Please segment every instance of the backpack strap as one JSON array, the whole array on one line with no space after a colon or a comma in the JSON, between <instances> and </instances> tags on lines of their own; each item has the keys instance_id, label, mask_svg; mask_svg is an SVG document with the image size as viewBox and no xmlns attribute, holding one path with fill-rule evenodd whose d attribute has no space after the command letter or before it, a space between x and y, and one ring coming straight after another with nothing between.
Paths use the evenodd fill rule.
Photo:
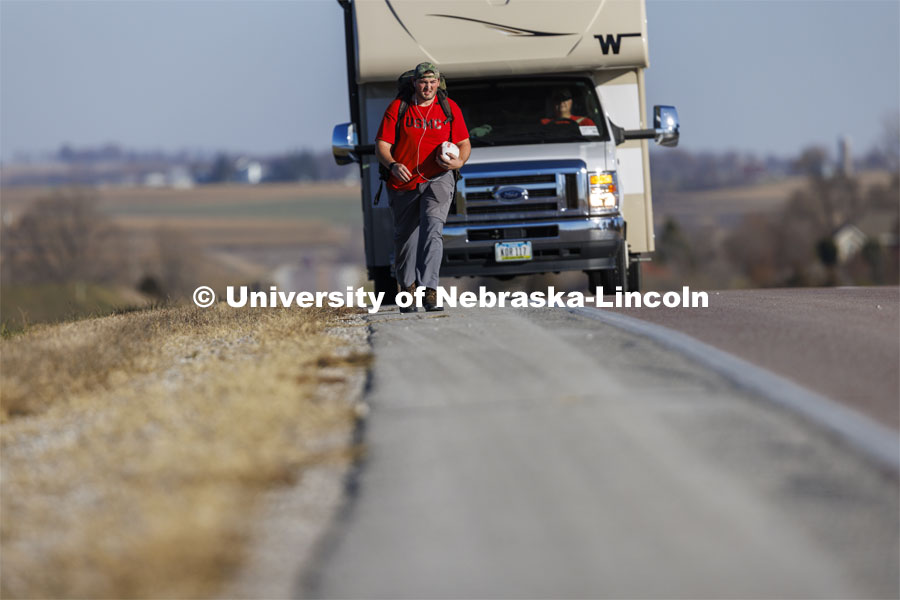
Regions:
<instances>
[{"instance_id":1,"label":"backpack strap","mask_svg":"<svg viewBox=\"0 0 900 600\"><path fill-rule=\"evenodd\" d=\"M379 204L380 198L384 185L385 179L383 175L382 175L378 190L374 198L373 206L377 206Z\"/></svg>"},{"instance_id":2,"label":"backpack strap","mask_svg":"<svg viewBox=\"0 0 900 600\"><path fill-rule=\"evenodd\" d=\"M437 98L445 117L444 123L452 123L453 117L451 109L449 103L449 99L446 92L440 89L437 93Z\"/></svg>"},{"instance_id":3,"label":"backpack strap","mask_svg":"<svg viewBox=\"0 0 900 600\"><path fill-rule=\"evenodd\" d=\"M449 124L449 132L448 141L452 142L453 115L446 92L439 90L437 95L442 111L444 112L445 118L444 124Z\"/></svg>"},{"instance_id":4,"label":"backpack strap","mask_svg":"<svg viewBox=\"0 0 900 600\"><path fill-rule=\"evenodd\" d=\"M409 103L406 99L401 97L400 100L400 104L398 108L398 114L396 122L395 135L395 140L394 144L396 144L399 139L400 134L402 125L402 120L409 107Z\"/></svg>"}]
</instances>

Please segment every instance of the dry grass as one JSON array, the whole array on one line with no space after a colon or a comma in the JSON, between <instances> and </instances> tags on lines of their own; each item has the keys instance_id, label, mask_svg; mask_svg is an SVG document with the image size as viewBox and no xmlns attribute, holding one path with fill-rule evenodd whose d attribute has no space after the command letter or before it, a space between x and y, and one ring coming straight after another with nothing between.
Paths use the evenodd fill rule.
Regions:
<instances>
[{"instance_id":1,"label":"dry grass","mask_svg":"<svg viewBox=\"0 0 900 600\"><path fill-rule=\"evenodd\" d=\"M0 596L6 597L209 597L240 561L254 504L263 490L293 481L305 466L328 460L345 460L353 414L347 403L316 394L319 383L341 384L335 366L367 365L367 356L350 353L324 331L342 313L323 310L235 310L221 305L205 311L191 307L171 308L41 328L2 342L0 357L2 394L2 536Z\"/></svg>"}]
</instances>

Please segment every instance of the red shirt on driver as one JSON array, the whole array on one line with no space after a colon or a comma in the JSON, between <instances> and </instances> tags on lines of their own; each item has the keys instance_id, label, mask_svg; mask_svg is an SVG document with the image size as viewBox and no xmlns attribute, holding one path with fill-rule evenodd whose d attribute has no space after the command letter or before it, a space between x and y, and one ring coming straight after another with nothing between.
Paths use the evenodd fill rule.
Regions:
<instances>
[{"instance_id":1,"label":"red shirt on driver","mask_svg":"<svg viewBox=\"0 0 900 600\"><path fill-rule=\"evenodd\" d=\"M591 119L587 117L583 117L572 115L569 119L573 120L580 126L596 126L595 122ZM552 122L559 121L566 121L566 118L543 118L541 121L542 124L548 124Z\"/></svg>"}]
</instances>

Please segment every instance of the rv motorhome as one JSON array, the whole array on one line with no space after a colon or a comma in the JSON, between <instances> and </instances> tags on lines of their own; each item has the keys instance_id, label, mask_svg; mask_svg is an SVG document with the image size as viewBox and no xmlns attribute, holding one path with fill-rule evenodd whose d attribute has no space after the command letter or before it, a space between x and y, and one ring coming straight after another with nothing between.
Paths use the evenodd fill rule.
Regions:
<instances>
[{"instance_id":1,"label":"rv motorhome","mask_svg":"<svg viewBox=\"0 0 900 600\"><path fill-rule=\"evenodd\" d=\"M373 155L374 138L386 107L397 94L397 76L423 61L433 62L447 78L448 93L462 109L473 149L459 182L444 231L444 253L440 276L484 276L502 278L546 272L585 271L591 289L601 285L610 293L617 287L639 291L641 284L641 264L654 249L648 139L665 146L677 146L679 131L677 112L672 106L655 106L653 128L646 125L644 69L649 65L645 0L586 0L556 1L338 0L344 11L351 122L334 127L333 152L338 164L359 163L367 270L377 290L392 298L397 288L392 273L393 233L389 203L374 201L380 184L377 161ZM568 117L553 112L561 97L571 101Z\"/></svg>"}]
</instances>

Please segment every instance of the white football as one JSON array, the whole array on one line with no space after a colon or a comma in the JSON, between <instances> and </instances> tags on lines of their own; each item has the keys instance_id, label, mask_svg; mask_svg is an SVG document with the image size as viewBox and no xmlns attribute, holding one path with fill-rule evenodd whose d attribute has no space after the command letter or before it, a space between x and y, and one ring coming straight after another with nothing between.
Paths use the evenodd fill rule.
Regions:
<instances>
[{"instance_id":1,"label":"white football","mask_svg":"<svg viewBox=\"0 0 900 600\"><path fill-rule=\"evenodd\" d=\"M459 149L456 145L451 142L443 142L441 146L441 156L444 161L449 161L455 158L459 158Z\"/></svg>"}]
</instances>

